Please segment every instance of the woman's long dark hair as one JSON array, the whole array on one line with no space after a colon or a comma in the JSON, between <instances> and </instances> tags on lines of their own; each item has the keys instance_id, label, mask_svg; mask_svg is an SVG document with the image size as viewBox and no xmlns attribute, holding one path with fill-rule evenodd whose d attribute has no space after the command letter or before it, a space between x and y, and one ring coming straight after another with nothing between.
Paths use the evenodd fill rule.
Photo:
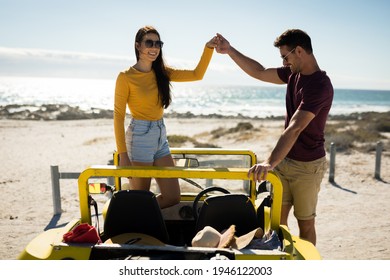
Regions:
<instances>
[{"instance_id":1,"label":"woman's long dark hair","mask_svg":"<svg viewBox=\"0 0 390 280\"><path fill-rule=\"evenodd\" d=\"M159 99L163 108L168 108L171 102L170 86L170 82L168 74L166 70L164 62L162 53L162 49L160 49L160 53L156 59L152 64L152 69L154 70L156 77L158 89ZM154 27L150 26L146 26L139 29L136 35L135 42L142 43L143 37L147 34L152 33L156 34L159 38L161 40L160 36L158 32ZM137 61L139 60L139 51L135 46L135 50Z\"/></svg>"}]
</instances>

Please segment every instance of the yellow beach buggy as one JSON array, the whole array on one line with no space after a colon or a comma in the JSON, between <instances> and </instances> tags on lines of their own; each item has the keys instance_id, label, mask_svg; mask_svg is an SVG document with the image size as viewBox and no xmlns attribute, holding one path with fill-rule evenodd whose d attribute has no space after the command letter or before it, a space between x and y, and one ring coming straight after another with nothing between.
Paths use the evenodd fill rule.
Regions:
<instances>
[{"instance_id":1,"label":"yellow beach buggy","mask_svg":"<svg viewBox=\"0 0 390 280\"><path fill-rule=\"evenodd\" d=\"M225 259L230 260L280 260L321 259L319 252L311 243L291 234L288 228L280 223L282 196L282 185L277 175L270 171L266 181L258 185L247 177L248 169L257 162L256 155L250 150L219 149L213 148L205 149L171 149L171 151L177 166L168 168L148 167L118 167L118 156L114 154L114 165L100 166L92 166L83 171L78 178L79 201L81 217L70 221L66 226L47 230L31 241L20 254L19 259L59 260L64 259L87 260L115 259L190 260ZM179 204L165 209L160 209L156 199L158 189L155 185L150 192L125 189L122 179L128 177L179 178L181 190L181 199Z\"/></svg>"}]
</instances>

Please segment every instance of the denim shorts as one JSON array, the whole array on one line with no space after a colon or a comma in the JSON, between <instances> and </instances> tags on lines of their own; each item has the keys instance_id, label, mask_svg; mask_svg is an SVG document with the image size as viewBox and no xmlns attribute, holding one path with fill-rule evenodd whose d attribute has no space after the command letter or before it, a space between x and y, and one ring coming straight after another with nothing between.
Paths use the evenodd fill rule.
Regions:
<instances>
[{"instance_id":1,"label":"denim shorts","mask_svg":"<svg viewBox=\"0 0 390 280\"><path fill-rule=\"evenodd\" d=\"M132 119L126 131L126 143L128 155L130 160L133 161L149 163L166 156L170 154L169 146L167 139L166 128L163 119L156 121L149 121Z\"/></svg>"}]
</instances>

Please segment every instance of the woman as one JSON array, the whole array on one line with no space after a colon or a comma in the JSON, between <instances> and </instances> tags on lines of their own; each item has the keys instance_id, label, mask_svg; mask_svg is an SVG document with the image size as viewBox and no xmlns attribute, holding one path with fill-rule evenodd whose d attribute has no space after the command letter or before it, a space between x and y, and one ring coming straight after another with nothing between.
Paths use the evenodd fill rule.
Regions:
<instances>
[{"instance_id":1,"label":"woman","mask_svg":"<svg viewBox=\"0 0 390 280\"><path fill-rule=\"evenodd\" d=\"M114 125L116 142L120 166L175 166L169 149L163 117L164 109L168 107L171 101L170 86L171 81L175 82L194 81L202 79L211 59L216 42L216 36L207 42L200 60L195 70L179 70L166 66L163 59L162 50L163 43L157 30L150 26L144 26L137 32L135 40L135 50L137 61L129 70L120 73L117 78L115 92L114 117ZM161 208L165 208L180 203L180 189L178 179L174 178L156 178L160 191L157 199ZM130 183L131 189L142 190L150 190L151 178L131 178ZM130 124L125 132L124 125L126 113L126 104L129 108L132 116Z\"/></svg>"}]
</instances>

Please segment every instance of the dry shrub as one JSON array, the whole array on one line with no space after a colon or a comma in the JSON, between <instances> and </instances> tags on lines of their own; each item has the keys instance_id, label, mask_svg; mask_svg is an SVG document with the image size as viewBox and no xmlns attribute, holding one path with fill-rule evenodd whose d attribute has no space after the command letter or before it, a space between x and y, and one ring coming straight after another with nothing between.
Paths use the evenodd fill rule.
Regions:
<instances>
[{"instance_id":1,"label":"dry shrub","mask_svg":"<svg viewBox=\"0 0 390 280\"><path fill-rule=\"evenodd\" d=\"M390 112L383 113L371 112L355 114L349 115L347 119L340 116L332 118L339 121L335 123L328 123L325 130L326 147L330 147L330 143L335 143L337 151L346 151L352 148L365 152L375 150L376 143L386 138L383 134L383 132L390 132Z\"/></svg>"},{"instance_id":2,"label":"dry shrub","mask_svg":"<svg viewBox=\"0 0 390 280\"><path fill-rule=\"evenodd\" d=\"M199 148L218 148L218 146L210 143L203 143L199 142L195 139L191 137L182 135L170 135L168 136L167 136L170 147L180 147L186 143L189 142L193 143L194 147Z\"/></svg>"},{"instance_id":3,"label":"dry shrub","mask_svg":"<svg viewBox=\"0 0 390 280\"><path fill-rule=\"evenodd\" d=\"M184 143L188 142L192 142L195 140L192 138L187 136L181 135L168 135L167 138L170 146L173 147L181 147Z\"/></svg>"},{"instance_id":4,"label":"dry shrub","mask_svg":"<svg viewBox=\"0 0 390 280\"><path fill-rule=\"evenodd\" d=\"M227 134L252 130L254 130L254 126L249 122L239 122L235 127L228 129L223 128L221 127L211 131L211 133L213 136L213 138L219 138L226 135Z\"/></svg>"}]
</instances>

